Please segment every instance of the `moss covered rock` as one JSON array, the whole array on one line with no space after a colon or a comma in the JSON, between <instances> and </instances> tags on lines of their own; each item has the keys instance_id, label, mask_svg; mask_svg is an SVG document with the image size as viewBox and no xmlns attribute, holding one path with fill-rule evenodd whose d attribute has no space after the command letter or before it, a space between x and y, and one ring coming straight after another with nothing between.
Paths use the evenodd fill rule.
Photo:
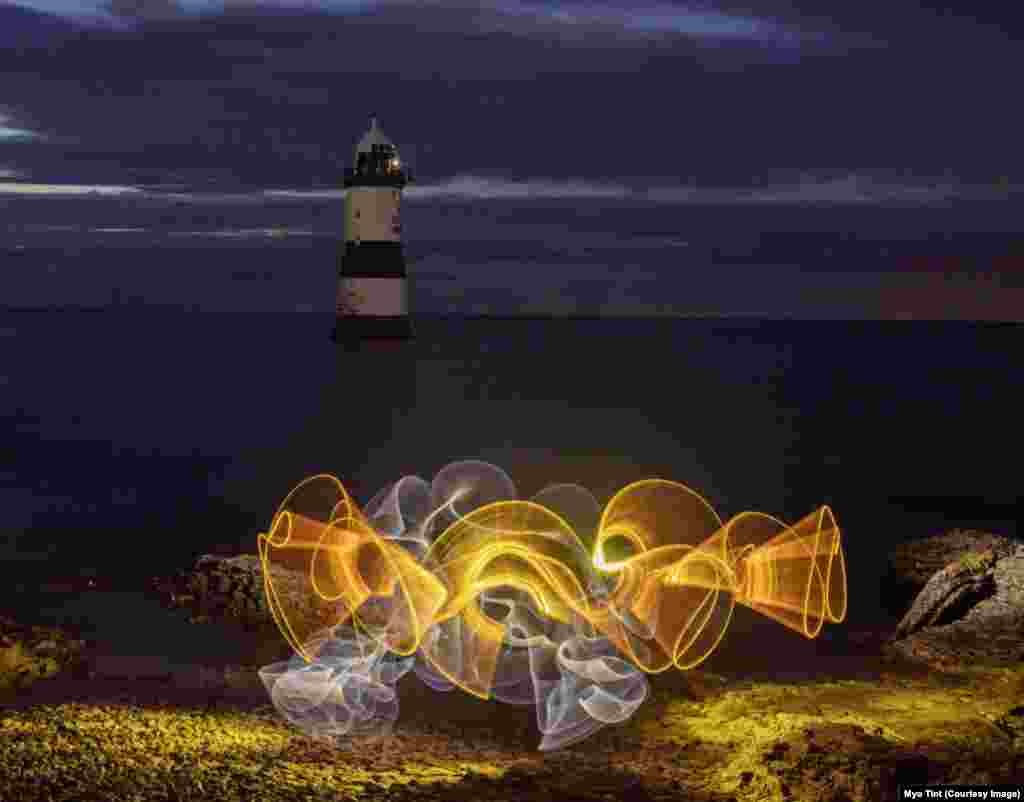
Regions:
<instances>
[{"instance_id":1,"label":"moss covered rock","mask_svg":"<svg viewBox=\"0 0 1024 802\"><path fill-rule=\"evenodd\" d=\"M926 662L936 668L960 670L978 666L1021 664L1024 660L1024 545L1008 542L999 547L966 553L932 576L901 622L887 648L913 659Z\"/></svg>"},{"instance_id":2,"label":"moss covered rock","mask_svg":"<svg viewBox=\"0 0 1024 802\"><path fill-rule=\"evenodd\" d=\"M74 639L58 628L24 625L7 616L0 616L0 689L24 688L41 679L53 676L81 664L84 646L84 641Z\"/></svg>"},{"instance_id":3,"label":"moss covered rock","mask_svg":"<svg viewBox=\"0 0 1024 802\"><path fill-rule=\"evenodd\" d=\"M902 614L934 575L951 564L964 559L970 564L987 551L997 559L1012 552L1017 544L1014 540L1003 535L975 530L962 530L958 529L928 537L915 539L896 546L888 555L888 563L883 591L891 605Z\"/></svg>"}]
</instances>

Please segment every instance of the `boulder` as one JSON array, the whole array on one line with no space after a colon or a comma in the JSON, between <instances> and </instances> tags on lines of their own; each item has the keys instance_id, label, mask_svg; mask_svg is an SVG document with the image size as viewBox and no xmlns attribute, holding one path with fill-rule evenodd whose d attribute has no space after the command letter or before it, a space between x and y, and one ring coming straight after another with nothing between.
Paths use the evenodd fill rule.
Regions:
<instances>
[{"instance_id":1,"label":"boulder","mask_svg":"<svg viewBox=\"0 0 1024 802\"><path fill-rule=\"evenodd\" d=\"M890 552L883 588L883 594L893 610L905 611L909 603L921 592L932 576L970 552L981 553L991 550L997 557L1004 556L1013 550L1015 542L1006 536L974 530L952 530L952 531L910 541L899 545Z\"/></svg>"},{"instance_id":2,"label":"boulder","mask_svg":"<svg viewBox=\"0 0 1024 802\"><path fill-rule=\"evenodd\" d=\"M171 577L160 577L152 579L151 590L165 607L187 611L196 623L212 619L233 621L246 628L258 628L273 622L264 597L262 572L259 558L254 555L241 555L234 557L204 555L198 558L191 570L179 572Z\"/></svg>"},{"instance_id":3,"label":"boulder","mask_svg":"<svg viewBox=\"0 0 1024 802\"><path fill-rule=\"evenodd\" d=\"M895 637L904 637L924 628L952 623L960 618L973 607L994 595L996 590L994 571L996 561L992 552L988 551L972 559L961 558L934 574L921 591L897 627Z\"/></svg>"},{"instance_id":4,"label":"boulder","mask_svg":"<svg viewBox=\"0 0 1024 802\"><path fill-rule=\"evenodd\" d=\"M1004 540L981 552L967 552L931 577L901 621L886 647L910 658L926 662L936 668L957 670L988 665L1017 665L1024 659L1024 544Z\"/></svg>"},{"instance_id":5,"label":"boulder","mask_svg":"<svg viewBox=\"0 0 1024 802\"><path fill-rule=\"evenodd\" d=\"M6 616L0 616L0 689L27 687L35 682L75 668L82 664L85 642L74 638L60 628L26 625Z\"/></svg>"},{"instance_id":6,"label":"boulder","mask_svg":"<svg viewBox=\"0 0 1024 802\"><path fill-rule=\"evenodd\" d=\"M150 589L165 607L185 611L193 623L219 622L236 624L247 631L278 629L265 597L262 566L258 555L241 555L228 557L206 554L197 559L192 569L167 578L153 578ZM308 575L303 572L288 570L272 564L275 593L287 604L291 613L307 614L314 617L321 615Z\"/></svg>"}]
</instances>

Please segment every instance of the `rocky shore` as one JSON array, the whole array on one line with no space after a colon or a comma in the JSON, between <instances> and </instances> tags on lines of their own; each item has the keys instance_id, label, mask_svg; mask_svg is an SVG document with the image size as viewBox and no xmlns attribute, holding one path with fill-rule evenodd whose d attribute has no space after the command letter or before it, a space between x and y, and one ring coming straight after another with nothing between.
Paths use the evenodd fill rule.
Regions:
<instances>
[{"instance_id":1,"label":"rocky shore","mask_svg":"<svg viewBox=\"0 0 1024 802\"><path fill-rule=\"evenodd\" d=\"M912 543L896 563L908 567L907 588L916 586L900 620L887 629L852 632L840 626L817 642L794 638L786 649L749 651L759 625L752 614L700 670L652 676L652 693L634 718L560 753L539 754L534 710L432 691L410 674L399 683L400 713L393 736L380 742L346 742L341 749L309 739L286 724L272 707L255 672L281 643L265 639L271 627L256 557L202 557L190 571L152 583L149 593L171 614L203 632L216 627L220 637L250 637L249 646L270 650L257 661L190 664L112 654L65 634L4 620L4 637L41 666L7 687L0 702L0 799L89 801L96 800L393 800L400 802L487 800L594 802L714 801L855 802L895 799L896 781L930 783L1024 782L1024 673L1020 623L1023 558L1022 545L994 535L977 538L952 533ZM920 567L938 552L950 559L925 578ZM775 652L760 674L750 668L763 651ZM5 665L20 664L5 645ZM772 632L774 643L793 634Z\"/></svg>"}]
</instances>

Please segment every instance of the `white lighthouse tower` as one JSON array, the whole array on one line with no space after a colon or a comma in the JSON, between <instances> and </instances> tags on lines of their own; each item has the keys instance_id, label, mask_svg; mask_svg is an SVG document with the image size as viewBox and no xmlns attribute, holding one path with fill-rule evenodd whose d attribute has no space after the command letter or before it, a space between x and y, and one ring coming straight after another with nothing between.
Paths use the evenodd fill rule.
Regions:
<instances>
[{"instance_id":1,"label":"white lighthouse tower","mask_svg":"<svg viewBox=\"0 0 1024 802\"><path fill-rule=\"evenodd\" d=\"M402 189L414 179L405 172L396 148L378 126L376 117L372 117L370 128L362 137L355 150L354 166L345 171L344 232L345 241L340 264L334 335L335 341L351 343L377 339L408 339L412 335L408 311L407 271L401 242L400 205Z\"/></svg>"}]
</instances>

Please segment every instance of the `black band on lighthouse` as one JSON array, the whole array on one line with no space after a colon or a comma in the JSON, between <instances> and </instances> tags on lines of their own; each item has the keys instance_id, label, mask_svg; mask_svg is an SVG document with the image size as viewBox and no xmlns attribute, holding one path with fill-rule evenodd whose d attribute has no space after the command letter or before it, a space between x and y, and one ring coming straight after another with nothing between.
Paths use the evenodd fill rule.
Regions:
<instances>
[{"instance_id":1,"label":"black band on lighthouse","mask_svg":"<svg viewBox=\"0 0 1024 802\"><path fill-rule=\"evenodd\" d=\"M406 278L407 274L402 244L398 242L364 242L358 243L346 242L341 259L341 268L339 274L343 277Z\"/></svg>"},{"instance_id":2,"label":"black band on lighthouse","mask_svg":"<svg viewBox=\"0 0 1024 802\"><path fill-rule=\"evenodd\" d=\"M332 333L332 338L336 343L348 342L357 343L364 340L373 339L409 340L412 334L412 328L411 323L407 315L398 316L373 316L339 317Z\"/></svg>"}]
</instances>

